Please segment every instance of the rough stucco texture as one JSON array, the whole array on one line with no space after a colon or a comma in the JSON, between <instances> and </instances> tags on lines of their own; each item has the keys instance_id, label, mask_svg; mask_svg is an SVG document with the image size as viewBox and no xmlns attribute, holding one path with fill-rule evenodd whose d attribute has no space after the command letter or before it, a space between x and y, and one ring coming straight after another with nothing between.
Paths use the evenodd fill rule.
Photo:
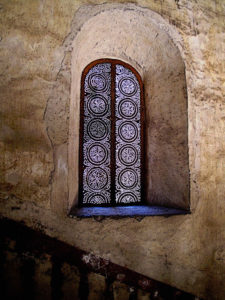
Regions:
<instances>
[{"instance_id":1,"label":"rough stucco texture","mask_svg":"<svg viewBox=\"0 0 225 300\"><path fill-rule=\"evenodd\" d=\"M116 220L108 219L98 222L93 219L70 219L65 216L59 216L50 210L50 197L54 176L58 176L54 170L63 166L63 172L68 173L65 164L54 166L53 159L53 152L63 156L68 134L68 115L69 95L63 94L63 89L56 92L67 98L60 110L55 112L59 117L58 126L64 128L65 136L48 130L49 123L44 121L46 113L46 105L56 90L55 85L61 79L60 74L67 65L67 57L63 45L70 31L72 21L79 24L80 20L72 20L79 6L90 4L99 4L107 1L62 1L58 0L40 1L4 1L0 5L0 50L1 56L0 99L1 127L0 132L1 178L1 215L25 222L29 226L41 229L50 235L151 277L207 299L225 299L225 188L224 177L225 145L224 141L225 123L224 83L225 41L225 1L198 0L131 1L136 4L150 9L160 15L178 31L182 38L179 47L185 64L188 96L188 110L190 187L191 215L168 217L147 217L140 221L128 218ZM70 83L70 77L63 83L67 88Z\"/></svg>"},{"instance_id":2,"label":"rough stucco texture","mask_svg":"<svg viewBox=\"0 0 225 300\"><path fill-rule=\"evenodd\" d=\"M107 57L120 59L134 66L140 73L144 83L145 105L145 122L144 126L145 146L145 171L144 178L146 182L145 189L145 201L151 204L181 207L185 209L189 209L189 176L187 134L187 105L185 75L184 64L177 46L167 32L161 28L165 27L168 31L172 30L159 15L131 4L124 6L102 6L87 9L87 6L75 14L75 19L84 16L88 19L82 26L73 42L71 73L70 129L68 159L68 165L75 168L69 168L68 184L69 188L69 202L74 204L74 199L77 199L79 185L78 180L79 141L80 101L80 79L83 71L87 64L99 58ZM52 99L49 106L56 108L60 102L56 95ZM46 116L52 115L52 109L48 109ZM177 40L177 35L171 32L172 37ZM71 32L75 32L77 27L73 26ZM62 77L66 73L65 68ZM59 122L56 116L55 122ZM52 121L51 127L55 126Z\"/></svg>"}]
</instances>

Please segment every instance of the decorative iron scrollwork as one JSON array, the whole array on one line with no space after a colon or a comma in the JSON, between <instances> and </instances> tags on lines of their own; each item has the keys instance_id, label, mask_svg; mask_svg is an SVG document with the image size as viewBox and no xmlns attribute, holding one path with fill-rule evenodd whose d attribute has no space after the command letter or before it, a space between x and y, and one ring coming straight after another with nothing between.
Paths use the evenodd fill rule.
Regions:
<instances>
[{"instance_id":1,"label":"decorative iron scrollwork","mask_svg":"<svg viewBox=\"0 0 225 300\"><path fill-rule=\"evenodd\" d=\"M136 203L141 201L141 138L140 131L141 133L140 98L140 88L139 83L134 73L130 70L119 64L116 67L116 76L115 80L116 84L116 147L117 151L116 160L116 203Z\"/></svg>"},{"instance_id":2,"label":"decorative iron scrollwork","mask_svg":"<svg viewBox=\"0 0 225 300\"><path fill-rule=\"evenodd\" d=\"M85 78L84 85L84 100L83 104L84 108L83 125L84 130L83 137L83 177L82 200L83 204L90 204L99 205L107 203L110 203L111 189L111 175L110 162L111 140L111 124L110 120L111 116L111 64L107 63L94 65L94 67L90 69Z\"/></svg>"},{"instance_id":3,"label":"decorative iron scrollwork","mask_svg":"<svg viewBox=\"0 0 225 300\"><path fill-rule=\"evenodd\" d=\"M122 204L137 203L141 201L141 153L142 149L141 140L141 113L140 109L141 93L140 86L136 76L130 69L119 63L110 62L98 63L88 70L84 78L83 116L81 118L83 131L82 136L82 186L82 203L88 205L103 205L112 203L113 200L118 204Z\"/></svg>"}]
</instances>

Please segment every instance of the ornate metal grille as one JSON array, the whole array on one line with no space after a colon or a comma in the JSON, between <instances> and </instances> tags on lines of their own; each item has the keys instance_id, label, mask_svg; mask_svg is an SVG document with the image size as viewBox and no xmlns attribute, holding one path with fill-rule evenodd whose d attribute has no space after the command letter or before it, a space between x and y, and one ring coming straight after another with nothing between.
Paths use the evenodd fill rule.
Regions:
<instances>
[{"instance_id":1,"label":"ornate metal grille","mask_svg":"<svg viewBox=\"0 0 225 300\"><path fill-rule=\"evenodd\" d=\"M143 115L141 107L143 108L143 93L141 80L139 74L129 66L119 61L113 60L101 60L90 65L83 71L81 91L82 92L81 103L81 119L80 134L82 138L80 148L80 193L81 205L108 205L137 204L141 202L142 196L142 175L141 170L143 146Z\"/></svg>"}]
</instances>

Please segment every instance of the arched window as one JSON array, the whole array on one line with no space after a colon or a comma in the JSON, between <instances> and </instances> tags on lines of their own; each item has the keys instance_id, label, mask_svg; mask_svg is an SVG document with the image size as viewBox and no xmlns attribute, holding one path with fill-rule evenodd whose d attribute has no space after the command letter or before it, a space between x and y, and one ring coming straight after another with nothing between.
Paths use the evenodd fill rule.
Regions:
<instances>
[{"instance_id":1,"label":"arched window","mask_svg":"<svg viewBox=\"0 0 225 300\"><path fill-rule=\"evenodd\" d=\"M96 61L88 65L83 72L81 83L80 142L80 191L79 193L80 205L85 206L106 206L134 204L141 204L143 201L143 169L143 153L144 149L143 144L144 111L143 88L141 78L135 69L123 62L111 59L105 59Z\"/></svg>"}]
</instances>

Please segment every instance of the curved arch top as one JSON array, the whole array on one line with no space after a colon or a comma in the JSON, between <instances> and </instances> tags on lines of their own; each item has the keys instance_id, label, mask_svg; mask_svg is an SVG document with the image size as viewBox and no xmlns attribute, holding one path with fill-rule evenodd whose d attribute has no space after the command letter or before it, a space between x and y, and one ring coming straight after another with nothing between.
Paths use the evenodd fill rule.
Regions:
<instances>
[{"instance_id":1,"label":"curved arch top","mask_svg":"<svg viewBox=\"0 0 225 300\"><path fill-rule=\"evenodd\" d=\"M127 68L131 70L133 74L135 74L136 77L139 82L140 86L143 86L143 83L141 75L139 73L134 67L127 63L118 59L108 58L99 58L101 59L97 59L89 63L84 69L82 73L82 78L86 75L91 68L97 64L108 63L115 64L113 65L120 64Z\"/></svg>"}]
</instances>

